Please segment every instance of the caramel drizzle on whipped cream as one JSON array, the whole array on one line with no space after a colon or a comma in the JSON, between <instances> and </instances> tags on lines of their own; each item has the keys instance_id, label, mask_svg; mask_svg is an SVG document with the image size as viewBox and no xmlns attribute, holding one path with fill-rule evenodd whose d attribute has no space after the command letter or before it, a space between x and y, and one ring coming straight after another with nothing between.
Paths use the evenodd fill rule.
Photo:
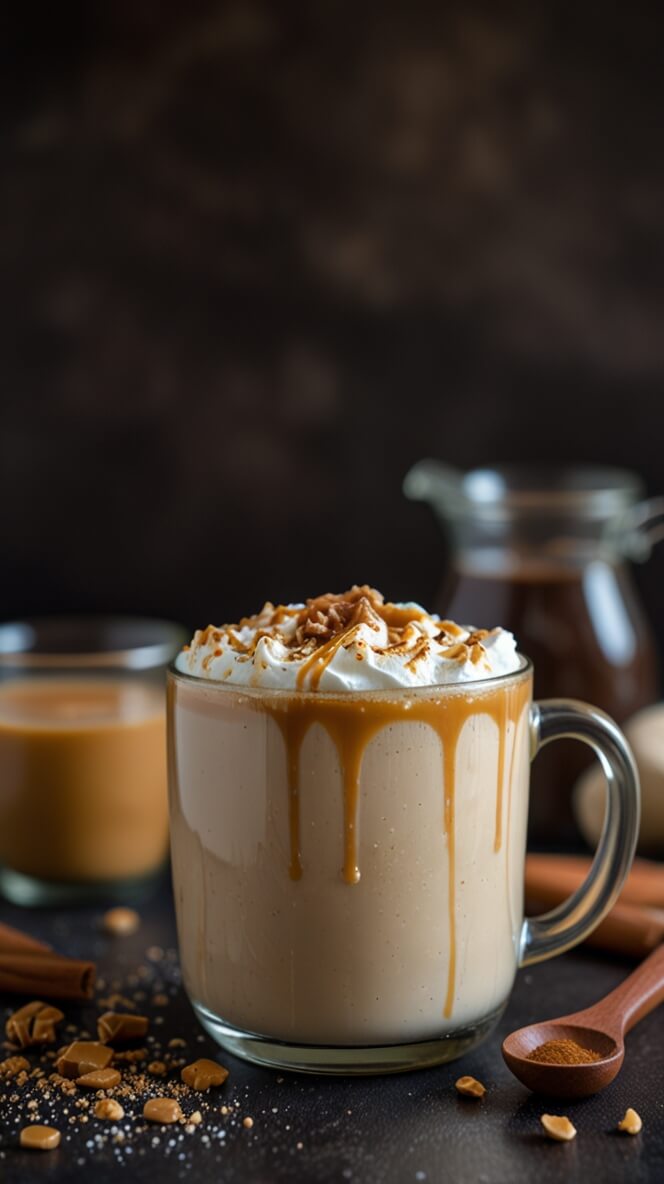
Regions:
<instances>
[{"instance_id":1,"label":"caramel drizzle on whipped cream","mask_svg":"<svg viewBox=\"0 0 664 1184\"><path fill-rule=\"evenodd\" d=\"M362 626L382 634L382 624L387 628L387 645L376 644L371 647L375 654L402 657L407 668L416 673L419 662L428 657L435 642L437 655L451 662L481 664L486 652L483 643L489 630L478 630L469 635L454 622L431 617L417 606L386 603L381 593L367 585L355 586L341 594L327 594L307 600L303 608L266 603L260 613L242 619L238 625L217 628L211 625L195 633L191 649L210 647L201 664L206 672L212 661L223 653L223 645L233 651L239 661L253 661L260 641L264 638L279 642L285 649L283 660L299 664L296 682L297 690L318 691L325 671L339 651L357 644L359 661L367 644L360 634ZM432 636L417 626L426 620L439 631ZM239 635L243 628L251 630L251 639L245 643Z\"/></svg>"}]
</instances>

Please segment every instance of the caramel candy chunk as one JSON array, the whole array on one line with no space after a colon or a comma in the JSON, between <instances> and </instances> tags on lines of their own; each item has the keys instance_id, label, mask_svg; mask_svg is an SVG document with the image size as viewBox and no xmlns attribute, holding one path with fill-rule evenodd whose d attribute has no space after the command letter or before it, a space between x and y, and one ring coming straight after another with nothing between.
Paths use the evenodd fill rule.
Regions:
<instances>
[{"instance_id":1,"label":"caramel candy chunk","mask_svg":"<svg viewBox=\"0 0 664 1184\"><path fill-rule=\"evenodd\" d=\"M95 1105L94 1112L95 1117L102 1120L109 1120L120 1121L124 1116L124 1110L120 1103L114 1099L110 1098L103 1098L98 1100Z\"/></svg>"},{"instance_id":2,"label":"caramel candy chunk","mask_svg":"<svg viewBox=\"0 0 664 1184\"><path fill-rule=\"evenodd\" d=\"M121 1073L116 1069L110 1067L93 1070L76 1078L76 1084L85 1088L98 1089L109 1089L119 1084L121 1080Z\"/></svg>"},{"instance_id":3,"label":"caramel candy chunk","mask_svg":"<svg viewBox=\"0 0 664 1184\"><path fill-rule=\"evenodd\" d=\"M456 1080L455 1087L458 1092L464 1096L476 1098L482 1098L486 1092L486 1087L479 1081L471 1076L463 1076Z\"/></svg>"},{"instance_id":4,"label":"caramel candy chunk","mask_svg":"<svg viewBox=\"0 0 664 1184\"><path fill-rule=\"evenodd\" d=\"M135 1039L141 1039L146 1035L149 1024L148 1017L130 1014L118 1013L107 1011L97 1019L97 1028L99 1040L103 1043L116 1043L128 1041Z\"/></svg>"},{"instance_id":5,"label":"caramel candy chunk","mask_svg":"<svg viewBox=\"0 0 664 1184\"><path fill-rule=\"evenodd\" d=\"M46 1005L35 1015L32 1026L31 1041L32 1044L46 1043L51 1043L55 1041L56 1035L55 1029L56 1025L62 1021L64 1014L58 1008L51 1005Z\"/></svg>"},{"instance_id":6,"label":"caramel candy chunk","mask_svg":"<svg viewBox=\"0 0 664 1184\"><path fill-rule=\"evenodd\" d=\"M552 1139L556 1141L570 1141L576 1137L576 1129L571 1122L566 1116L556 1116L547 1114L543 1114L540 1119L542 1125L547 1135Z\"/></svg>"},{"instance_id":7,"label":"caramel candy chunk","mask_svg":"<svg viewBox=\"0 0 664 1184\"><path fill-rule=\"evenodd\" d=\"M143 1108L143 1117L149 1121L161 1124L171 1124L179 1121L184 1117L178 1102L172 1098L164 1097L157 1097L151 1099L146 1102Z\"/></svg>"},{"instance_id":8,"label":"caramel candy chunk","mask_svg":"<svg viewBox=\"0 0 664 1184\"><path fill-rule=\"evenodd\" d=\"M9 1040L20 1047L25 1047L36 1044L55 1042L55 1025L64 1018L63 1013L57 1008L39 1001L34 1001L25 1005L10 1016L6 1023L5 1031Z\"/></svg>"},{"instance_id":9,"label":"caramel candy chunk","mask_svg":"<svg viewBox=\"0 0 664 1184\"><path fill-rule=\"evenodd\" d=\"M21 1056L12 1056L0 1062L0 1077L12 1078L16 1076L20 1073L29 1070L30 1064L26 1058Z\"/></svg>"},{"instance_id":10,"label":"caramel candy chunk","mask_svg":"<svg viewBox=\"0 0 664 1184\"><path fill-rule=\"evenodd\" d=\"M61 1137L60 1131L55 1128L43 1125L30 1125L22 1129L20 1133L20 1143L21 1147L44 1151L54 1149L58 1147L60 1143Z\"/></svg>"},{"instance_id":11,"label":"caramel candy chunk","mask_svg":"<svg viewBox=\"0 0 664 1184\"><path fill-rule=\"evenodd\" d=\"M628 1108L623 1118L619 1124L617 1129L622 1132L632 1135L638 1134L642 1129L642 1120L638 1113L632 1108Z\"/></svg>"},{"instance_id":12,"label":"caramel candy chunk","mask_svg":"<svg viewBox=\"0 0 664 1184\"><path fill-rule=\"evenodd\" d=\"M105 913L103 919L103 928L109 935L118 937L131 935L137 931L140 925L140 916L135 910L124 907L115 907Z\"/></svg>"},{"instance_id":13,"label":"caramel candy chunk","mask_svg":"<svg viewBox=\"0 0 664 1184\"><path fill-rule=\"evenodd\" d=\"M63 1076L69 1078L78 1078L108 1066L113 1056L113 1051L103 1043L90 1041L75 1041L69 1045L55 1062L55 1069Z\"/></svg>"},{"instance_id":14,"label":"caramel candy chunk","mask_svg":"<svg viewBox=\"0 0 664 1184\"><path fill-rule=\"evenodd\" d=\"M185 1084L198 1091L205 1091L211 1086L218 1086L224 1083L229 1075L229 1071L218 1063L206 1058L200 1058L191 1064L184 1067L181 1071L181 1079Z\"/></svg>"}]
</instances>

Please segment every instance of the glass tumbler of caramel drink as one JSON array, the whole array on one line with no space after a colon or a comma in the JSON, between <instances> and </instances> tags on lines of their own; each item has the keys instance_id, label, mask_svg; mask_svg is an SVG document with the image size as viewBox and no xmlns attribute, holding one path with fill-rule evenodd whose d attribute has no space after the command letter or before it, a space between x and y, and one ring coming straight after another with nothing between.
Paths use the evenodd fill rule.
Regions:
<instances>
[{"instance_id":1,"label":"glass tumbler of caramel drink","mask_svg":"<svg viewBox=\"0 0 664 1184\"><path fill-rule=\"evenodd\" d=\"M0 891L15 903L27 905L65 903L110 893L125 896L163 866L168 844L164 670L184 639L180 627L165 621L117 617L61 618L8 623L0 626Z\"/></svg>"}]
</instances>

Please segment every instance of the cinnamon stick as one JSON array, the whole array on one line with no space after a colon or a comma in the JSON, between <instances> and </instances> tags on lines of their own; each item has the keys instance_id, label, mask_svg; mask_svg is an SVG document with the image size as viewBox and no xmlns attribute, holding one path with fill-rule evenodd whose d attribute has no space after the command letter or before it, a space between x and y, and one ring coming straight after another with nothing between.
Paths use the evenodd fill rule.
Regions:
<instances>
[{"instance_id":1,"label":"cinnamon stick","mask_svg":"<svg viewBox=\"0 0 664 1184\"><path fill-rule=\"evenodd\" d=\"M618 903L587 939L588 944L605 950L642 959L664 940L664 910L652 909L637 905Z\"/></svg>"},{"instance_id":2,"label":"cinnamon stick","mask_svg":"<svg viewBox=\"0 0 664 1184\"><path fill-rule=\"evenodd\" d=\"M586 940L589 945L624 955L642 958L664 940L664 893L664 866L651 861L636 859L615 906ZM559 855L527 855L525 876L526 896L529 908L540 910L553 908L574 892L582 883L590 868L591 858Z\"/></svg>"},{"instance_id":3,"label":"cinnamon stick","mask_svg":"<svg viewBox=\"0 0 664 1184\"><path fill-rule=\"evenodd\" d=\"M9 992L37 997L78 1000L86 1000L92 997L96 973L94 963L56 955L46 948L13 952L0 949L0 992Z\"/></svg>"},{"instance_id":4,"label":"cinnamon stick","mask_svg":"<svg viewBox=\"0 0 664 1184\"><path fill-rule=\"evenodd\" d=\"M0 953L45 952L51 952L50 946L27 934L4 923L0 922Z\"/></svg>"},{"instance_id":5,"label":"cinnamon stick","mask_svg":"<svg viewBox=\"0 0 664 1184\"><path fill-rule=\"evenodd\" d=\"M96 972L95 964L88 961L73 959L55 953L49 945L7 924L0 922L0 991L39 997L79 1000L86 1000L92 997Z\"/></svg>"},{"instance_id":6,"label":"cinnamon stick","mask_svg":"<svg viewBox=\"0 0 664 1184\"><path fill-rule=\"evenodd\" d=\"M544 903L558 903L577 889L586 877L591 865L591 857L548 854L529 854L526 859L526 895L532 895ZM636 904L664 908L664 864L642 859L635 859L619 898L621 903Z\"/></svg>"},{"instance_id":7,"label":"cinnamon stick","mask_svg":"<svg viewBox=\"0 0 664 1184\"><path fill-rule=\"evenodd\" d=\"M664 940L664 910L654 909L638 905L617 903L605 918L585 940L584 944L622 955L642 959ZM534 895L528 894L528 909L537 912L547 910L560 902L560 897Z\"/></svg>"}]
</instances>

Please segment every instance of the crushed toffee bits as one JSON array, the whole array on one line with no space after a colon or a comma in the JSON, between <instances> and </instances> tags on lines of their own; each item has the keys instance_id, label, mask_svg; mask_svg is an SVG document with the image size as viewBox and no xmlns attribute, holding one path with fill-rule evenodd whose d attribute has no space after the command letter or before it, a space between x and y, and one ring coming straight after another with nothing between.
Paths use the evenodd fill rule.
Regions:
<instances>
[{"instance_id":1,"label":"crushed toffee bits","mask_svg":"<svg viewBox=\"0 0 664 1184\"><path fill-rule=\"evenodd\" d=\"M555 1141L567 1142L575 1138L576 1134L576 1129L571 1122L566 1116L559 1116L543 1114L540 1119L541 1124L545 1131L548 1137Z\"/></svg>"},{"instance_id":2,"label":"crushed toffee bits","mask_svg":"<svg viewBox=\"0 0 664 1184\"><path fill-rule=\"evenodd\" d=\"M554 1039L543 1043L530 1051L525 1059L539 1063L553 1065L577 1065L591 1063L603 1059L600 1053L585 1047L570 1039Z\"/></svg>"},{"instance_id":3,"label":"crushed toffee bits","mask_svg":"<svg viewBox=\"0 0 664 1184\"><path fill-rule=\"evenodd\" d=\"M455 1083L455 1088L461 1095L476 1098L482 1098L486 1092L486 1087L479 1081L471 1076L461 1076Z\"/></svg>"},{"instance_id":4,"label":"crushed toffee bits","mask_svg":"<svg viewBox=\"0 0 664 1184\"><path fill-rule=\"evenodd\" d=\"M100 1068L84 1074L76 1079L76 1084L81 1087L93 1089L97 1090L102 1089L109 1089L119 1084L121 1080L121 1074L118 1070L111 1067Z\"/></svg>"},{"instance_id":5,"label":"crushed toffee bits","mask_svg":"<svg viewBox=\"0 0 664 1184\"><path fill-rule=\"evenodd\" d=\"M94 1110L94 1115L97 1119L119 1121L124 1117L124 1110L120 1103L114 1099L110 1098L102 1098L96 1102Z\"/></svg>"},{"instance_id":6,"label":"crushed toffee bits","mask_svg":"<svg viewBox=\"0 0 664 1184\"><path fill-rule=\"evenodd\" d=\"M132 1000L124 996L117 992L114 992L107 997L103 998L99 998L98 1002L99 1006L114 1010L118 1007L122 1007L132 1011L136 1011L136 1003Z\"/></svg>"},{"instance_id":7,"label":"crushed toffee bits","mask_svg":"<svg viewBox=\"0 0 664 1184\"><path fill-rule=\"evenodd\" d=\"M143 1108L143 1117L147 1120L159 1124L166 1125L181 1121L184 1117L182 1111L178 1102L172 1098L162 1097L157 1097L151 1099L146 1102Z\"/></svg>"},{"instance_id":8,"label":"crushed toffee bits","mask_svg":"<svg viewBox=\"0 0 664 1184\"><path fill-rule=\"evenodd\" d=\"M144 1038L150 1025L148 1017L132 1014L126 1014L107 1011L97 1019L97 1029L99 1040L103 1043L117 1043Z\"/></svg>"},{"instance_id":9,"label":"crushed toffee bits","mask_svg":"<svg viewBox=\"0 0 664 1184\"><path fill-rule=\"evenodd\" d=\"M618 1125L617 1129L622 1132L632 1135L638 1134L642 1129L643 1124L640 1115L632 1108L628 1108L625 1113L624 1117Z\"/></svg>"},{"instance_id":10,"label":"crushed toffee bits","mask_svg":"<svg viewBox=\"0 0 664 1184\"><path fill-rule=\"evenodd\" d=\"M203 1121L203 1117L200 1111L197 1110L190 1115L184 1128L186 1134L190 1135L194 1133L196 1129Z\"/></svg>"},{"instance_id":11,"label":"crushed toffee bits","mask_svg":"<svg viewBox=\"0 0 664 1184\"><path fill-rule=\"evenodd\" d=\"M8 1040L22 1048L37 1044L54 1042L56 1037L55 1026L64 1019L63 1012L56 1007L44 1003L40 1001L34 1001L25 1005L12 1014L6 1022L5 1030Z\"/></svg>"},{"instance_id":12,"label":"crushed toffee bits","mask_svg":"<svg viewBox=\"0 0 664 1184\"><path fill-rule=\"evenodd\" d=\"M214 1061L204 1058L200 1058L182 1069L180 1074L182 1082L197 1091L205 1091L211 1086L218 1086L224 1083L230 1074L228 1070Z\"/></svg>"},{"instance_id":13,"label":"crushed toffee bits","mask_svg":"<svg viewBox=\"0 0 664 1184\"><path fill-rule=\"evenodd\" d=\"M133 935L137 931L140 925L140 916L135 910L125 907L116 907L107 911L104 915L102 921L103 928L109 935L117 937Z\"/></svg>"},{"instance_id":14,"label":"crushed toffee bits","mask_svg":"<svg viewBox=\"0 0 664 1184\"><path fill-rule=\"evenodd\" d=\"M114 1052L113 1057L114 1063L123 1062L129 1064L136 1064L146 1060L150 1054L147 1048L141 1047L142 1048Z\"/></svg>"},{"instance_id":15,"label":"crushed toffee bits","mask_svg":"<svg viewBox=\"0 0 664 1184\"><path fill-rule=\"evenodd\" d=\"M20 1147L45 1151L54 1149L58 1147L60 1143L61 1137L60 1131L55 1128L38 1124L25 1127L20 1131Z\"/></svg>"},{"instance_id":16,"label":"crushed toffee bits","mask_svg":"<svg viewBox=\"0 0 664 1184\"><path fill-rule=\"evenodd\" d=\"M29 1071L30 1066L29 1062L25 1057L19 1056L12 1056L0 1062L0 1077L12 1078L17 1076L21 1073Z\"/></svg>"}]
</instances>

